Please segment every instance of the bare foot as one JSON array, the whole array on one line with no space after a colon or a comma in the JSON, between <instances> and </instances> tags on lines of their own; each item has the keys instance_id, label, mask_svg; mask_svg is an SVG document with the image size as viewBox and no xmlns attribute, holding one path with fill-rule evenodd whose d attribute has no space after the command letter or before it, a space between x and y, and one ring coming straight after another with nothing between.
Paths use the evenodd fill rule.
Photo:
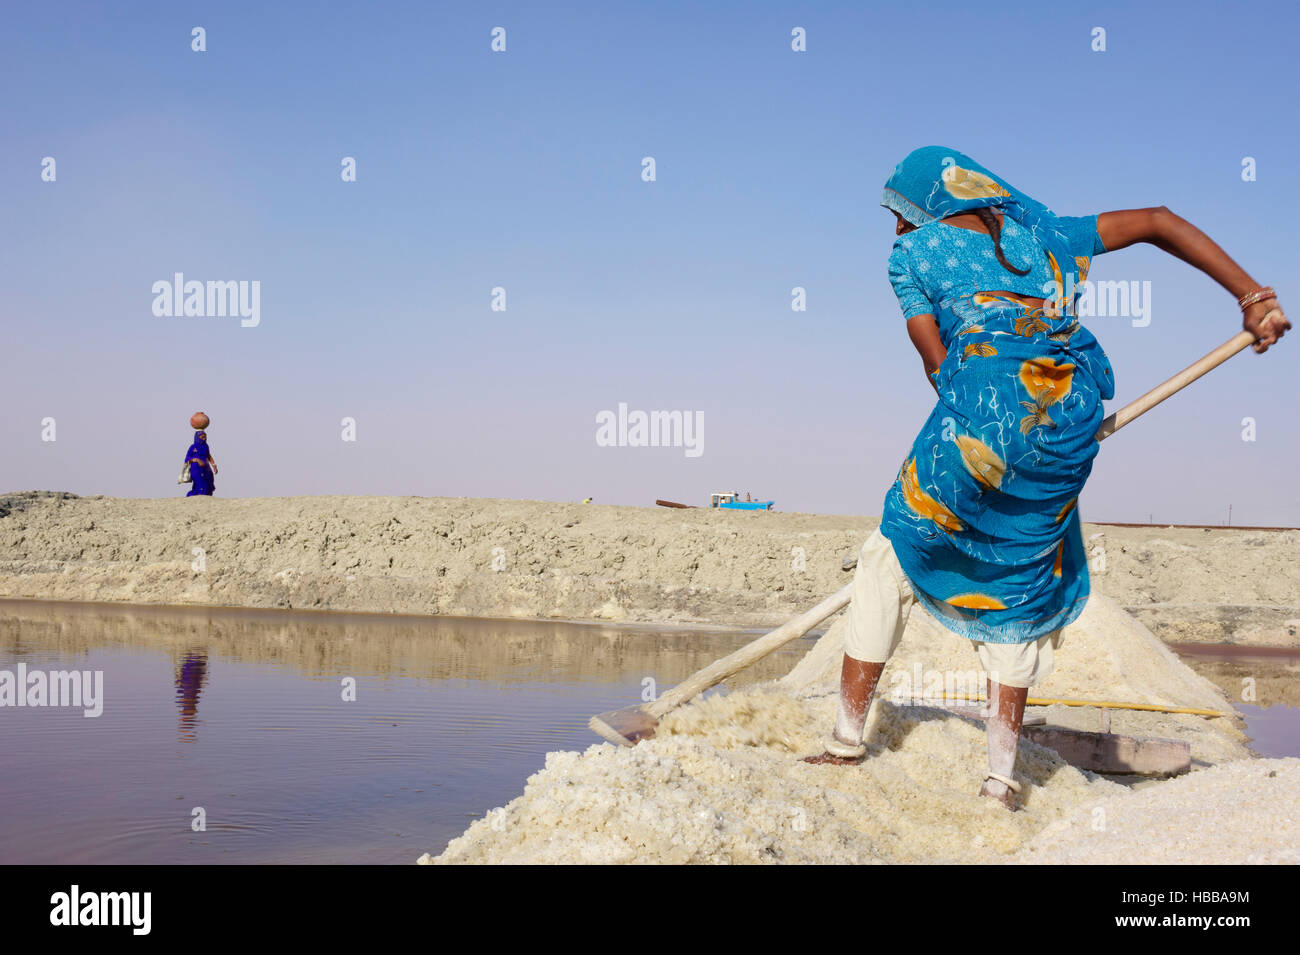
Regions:
<instances>
[{"instance_id":1,"label":"bare foot","mask_svg":"<svg viewBox=\"0 0 1300 955\"><path fill-rule=\"evenodd\" d=\"M801 760L807 763L821 765L823 764L845 766L850 765L858 765L865 759L865 755L860 757L852 758L848 758L837 756L825 751L822 755L806 757Z\"/></svg>"},{"instance_id":2,"label":"bare foot","mask_svg":"<svg viewBox=\"0 0 1300 955\"><path fill-rule=\"evenodd\" d=\"M1017 808L1012 790L1003 783L992 779L986 779L980 791L980 795L986 797L994 799L1000 802L1010 811L1015 812Z\"/></svg>"}]
</instances>

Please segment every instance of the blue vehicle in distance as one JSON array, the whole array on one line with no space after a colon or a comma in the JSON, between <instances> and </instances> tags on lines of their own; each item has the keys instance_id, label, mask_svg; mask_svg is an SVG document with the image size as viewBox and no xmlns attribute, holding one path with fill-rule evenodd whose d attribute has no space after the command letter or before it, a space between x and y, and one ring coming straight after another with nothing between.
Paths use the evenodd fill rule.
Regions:
<instances>
[{"instance_id":1,"label":"blue vehicle in distance","mask_svg":"<svg viewBox=\"0 0 1300 955\"><path fill-rule=\"evenodd\" d=\"M774 505L774 501L761 501L751 500L749 493L742 501L739 492L716 492L711 495L710 507L715 508L742 510L762 510L771 511Z\"/></svg>"}]
</instances>

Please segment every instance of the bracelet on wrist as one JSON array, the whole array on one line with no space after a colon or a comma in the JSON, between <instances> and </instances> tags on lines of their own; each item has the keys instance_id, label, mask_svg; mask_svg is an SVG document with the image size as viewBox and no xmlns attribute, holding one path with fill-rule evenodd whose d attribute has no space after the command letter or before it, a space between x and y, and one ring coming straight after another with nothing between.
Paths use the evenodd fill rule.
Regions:
<instances>
[{"instance_id":1,"label":"bracelet on wrist","mask_svg":"<svg viewBox=\"0 0 1300 955\"><path fill-rule=\"evenodd\" d=\"M1262 301L1276 298L1275 290L1271 287L1263 287L1242 296L1238 299L1239 306L1243 311L1252 305Z\"/></svg>"}]
</instances>

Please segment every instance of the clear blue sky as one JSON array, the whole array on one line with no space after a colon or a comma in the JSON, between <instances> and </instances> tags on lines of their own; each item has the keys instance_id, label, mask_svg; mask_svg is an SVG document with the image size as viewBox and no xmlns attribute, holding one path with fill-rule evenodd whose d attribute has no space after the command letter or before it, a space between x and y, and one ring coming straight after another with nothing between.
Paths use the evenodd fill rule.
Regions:
<instances>
[{"instance_id":1,"label":"clear blue sky","mask_svg":"<svg viewBox=\"0 0 1300 955\"><path fill-rule=\"evenodd\" d=\"M1164 203L1204 228L1256 277L1297 302L1296 83L1286 45L1300 23L1294 4L654 3L568 4L8 4L0 17L0 180L3 353L0 381L0 490L42 488L138 497L173 496L194 409L208 411L222 497L337 493L489 496L647 504L660 497L704 504L710 491L737 488L775 499L780 510L874 514L933 399L885 276L894 218L878 206L881 183L912 147L939 142L966 152L1064 215ZM1104 445L1081 506L1084 519L1222 522L1300 525L1297 334L1265 357L1245 353ZM1151 325L1110 317L1090 322L1116 367L1118 407L1229 337L1240 325L1234 300L1203 275L1146 246L1096 259L1092 278L1152 282ZM180 271L189 279L260 281L261 325L244 329L235 318L156 318L151 285ZM597 447L595 416L618 406L704 412L704 450ZM358 182L340 181L342 157L356 157ZM808 311L791 312L792 287L807 288ZM807 53L790 51L793 27L807 29ZM641 157L656 158L657 182L641 181ZM342 417L357 419L357 442L340 440ZM192 27L206 28L207 52L190 50ZM507 311L489 309L494 286L506 288ZM1241 181L1244 156L1256 158L1258 181ZM506 28L507 52L489 49L495 26ZM1107 52L1090 49L1095 26L1107 29ZM40 179L45 156L57 160L57 181ZM1242 441L1242 418L1256 419L1257 441ZM45 417L56 419L57 441L40 440Z\"/></svg>"}]
</instances>

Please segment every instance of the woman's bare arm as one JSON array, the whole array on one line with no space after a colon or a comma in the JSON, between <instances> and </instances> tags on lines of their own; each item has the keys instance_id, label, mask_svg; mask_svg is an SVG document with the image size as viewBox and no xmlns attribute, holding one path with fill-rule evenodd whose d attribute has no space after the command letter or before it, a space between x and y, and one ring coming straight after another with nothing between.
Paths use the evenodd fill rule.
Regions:
<instances>
[{"instance_id":1,"label":"woman's bare arm","mask_svg":"<svg viewBox=\"0 0 1300 955\"><path fill-rule=\"evenodd\" d=\"M1101 213L1098 217L1098 233L1107 250L1111 251L1142 242L1154 245L1205 273L1238 299L1261 286L1221 248L1202 231L1164 206ZM1281 308L1276 300L1268 300L1251 305L1243 314L1243 326L1259 339L1253 347L1260 354L1276 343L1291 326L1284 316L1263 324L1264 315Z\"/></svg>"},{"instance_id":2,"label":"woman's bare arm","mask_svg":"<svg viewBox=\"0 0 1300 955\"><path fill-rule=\"evenodd\" d=\"M926 313L908 318L907 325L908 335L923 360L923 364L927 379L933 388L935 384L932 376L946 357L946 350L943 345L935 318L932 314Z\"/></svg>"}]
</instances>

